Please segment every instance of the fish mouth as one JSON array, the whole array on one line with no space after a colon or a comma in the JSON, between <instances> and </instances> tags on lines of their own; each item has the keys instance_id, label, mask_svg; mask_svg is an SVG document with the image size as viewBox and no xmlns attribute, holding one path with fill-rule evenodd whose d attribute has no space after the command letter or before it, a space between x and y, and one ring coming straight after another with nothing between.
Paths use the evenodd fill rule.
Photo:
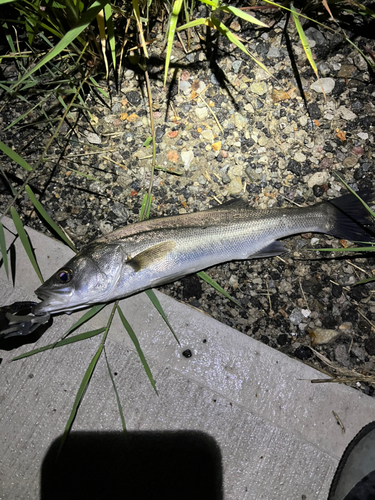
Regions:
<instances>
[{"instance_id":1,"label":"fish mouth","mask_svg":"<svg viewBox=\"0 0 375 500\"><path fill-rule=\"evenodd\" d=\"M41 301L41 302L35 305L33 309L34 314L39 315L37 314L52 313L62 312L64 311L74 309L69 303L69 298L72 294L72 290L66 289L61 289L57 292L53 292L49 290L44 290L43 285L34 292Z\"/></svg>"}]
</instances>

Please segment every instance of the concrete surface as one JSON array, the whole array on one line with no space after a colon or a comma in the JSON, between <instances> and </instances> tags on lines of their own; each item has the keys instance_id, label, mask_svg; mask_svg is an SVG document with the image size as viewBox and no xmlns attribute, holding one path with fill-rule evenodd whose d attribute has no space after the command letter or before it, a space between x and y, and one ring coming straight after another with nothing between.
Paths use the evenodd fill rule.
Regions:
<instances>
[{"instance_id":1,"label":"concrete surface","mask_svg":"<svg viewBox=\"0 0 375 500\"><path fill-rule=\"evenodd\" d=\"M159 293L158 297L181 342L179 346L146 295L140 294L122 301L122 310L135 331L155 378L159 395L155 394L146 376L133 345L119 319L115 316L106 347L107 356L116 382L128 429L132 431L158 431L193 430L205 432L217 442L221 453L223 481L223 496L224 500L297 499L326 499L332 477L340 457L348 443L361 427L375 419L375 400L348 387L334 384L311 384L309 379L324 378L321 373L242 334L196 310ZM101 336L46 352L15 362L10 361L15 355L58 340L83 312L65 315L55 318L53 325L35 344L22 346L11 351L2 350L0 401L0 499L35 499L40 497L40 474L42 461L51 443L62 434L83 375L101 340ZM105 359L102 355L78 413L72 430L121 430L121 422ZM1 267L0 305L9 304L17 300L34 300L33 290L40 284L18 241L16 247L16 281L14 289ZM67 247L32 230L28 230L43 274L46 279L68 260L72 253ZM80 331L104 326L110 310L109 306ZM333 415L333 410L339 416L347 431L343 434ZM189 347L193 356L187 359L182 354ZM8 219L3 223L12 230L12 224ZM8 233L9 245L13 238Z\"/></svg>"}]
</instances>

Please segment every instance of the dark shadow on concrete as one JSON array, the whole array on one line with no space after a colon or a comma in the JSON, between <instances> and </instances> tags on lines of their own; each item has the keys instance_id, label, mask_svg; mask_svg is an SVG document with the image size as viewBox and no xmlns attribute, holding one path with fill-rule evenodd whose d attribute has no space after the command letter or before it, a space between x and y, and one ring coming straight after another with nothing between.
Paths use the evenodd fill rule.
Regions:
<instances>
[{"instance_id":1,"label":"dark shadow on concrete","mask_svg":"<svg viewBox=\"0 0 375 500\"><path fill-rule=\"evenodd\" d=\"M97 500L101 499L112 500L120 499L135 500L223 500L221 451L216 442L210 435L196 431L134 431L128 432L72 432L59 455L60 438L55 440L50 447L43 461L41 479L41 500Z\"/></svg>"}]
</instances>

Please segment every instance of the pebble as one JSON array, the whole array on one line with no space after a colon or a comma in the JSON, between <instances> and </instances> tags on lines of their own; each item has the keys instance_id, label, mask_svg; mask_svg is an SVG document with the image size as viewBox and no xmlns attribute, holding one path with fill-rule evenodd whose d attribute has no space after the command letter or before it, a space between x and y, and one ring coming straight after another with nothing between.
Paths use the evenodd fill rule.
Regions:
<instances>
[{"instance_id":1,"label":"pebble","mask_svg":"<svg viewBox=\"0 0 375 500\"><path fill-rule=\"evenodd\" d=\"M323 87L325 94L330 94L333 90L335 86L335 80L332 78L327 77L329 78L322 78L318 81L316 81L309 87L313 90L318 93L323 93L322 87Z\"/></svg>"},{"instance_id":2,"label":"pebble","mask_svg":"<svg viewBox=\"0 0 375 500\"><path fill-rule=\"evenodd\" d=\"M261 96L267 93L268 88L266 82L255 82L250 85L250 90L255 94Z\"/></svg>"},{"instance_id":3,"label":"pebble","mask_svg":"<svg viewBox=\"0 0 375 500\"><path fill-rule=\"evenodd\" d=\"M101 144L101 139L99 135L93 132L87 132L86 135L86 137L89 143L92 144Z\"/></svg>"},{"instance_id":4,"label":"pebble","mask_svg":"<svg viewBox=\"0 0 375 500\"><path fill-rule=\"evenodd\" d=\"M195 113L197 117L199 120L203 120L207 118L208 114L208 109L205 107L195 107Z\"/></svg>"},{"instance_id":5,"label":"pebble","mask_svg":"<svg viewBox=\"0 0 375 500\"><path fill-rule=\"evenodd\" d=\"M181 81L180 84L180 89L182 92L186 92L189 91L190 87L191 87L191 83L187 81Z\"/></svg>"},{"instance_id":6,"label":"pebble","mask_svg":"<svg viewBox=\"0 0 375 500\"><path fill-rule=\"evenodd\" d=\"M344 106L340 106L337 111L337 115L341 116L343 119L348 121L353 120L357 118L357 115L350 110Z\"/></svg>"},{"instance_id":7,"label":"pebble","mask_svg":"<svg viewBox=\"0 0 375 500\"><path fill-rule=\"evenodd\" d=\"M365 341L365 348L368 354L373 356L374 354L375 356L375 338L371 338Z\"/></svg>"},{"instance_id":8,"label":"pebble","mask_svg":"<svg viewBox=\"0 0 375 500\"><path fill-rule=\"evenodd\" d=\"M242 193L243 193L243 187L242 182L240 177L235 177L235 178L231 180L228 186L228 194L234 195L238 195Z\"/></svg>"},{"instance_id":9,"label":"pebble","mask_svg":"<svg viewBox=\"0 0 375 500\"><path fill-rule=\"evenodd\" d=\"M369 136L367 135L369 134L361 132L357 134L358 137L363 140L367 140Z\"/></svg>"},{"instance_id":10,"label":"pebble","mask_svg":"<svg viewBox=\"0 0 375 500\"><path fill-rule=\"evenodd\" d=\"M88 227L86 225L78 224L75 230L75 234L79 237L80 237L84 236L87 232L88 231Z\"/></svg>"},{"instance_id":11,"label":"pebble","mask_svg":"<svg viewBox=\"0 0 375 500\"><path fill-rule=\"evenodd\" d=\"M315 328L310 330L309 335L312 340L312 344L315 345L327 344L332 342L338 338L341 334L342 333L335 330L320 328Z\"/></svg>"},{"instance_id":12,"label":"pebble","mask_svg":"<svg viewBox=\"0 0 375 500\"><path fill-rule=\"evenodd\" d=\"M300 309L296 308L295 309L294 308L289 316L289 319L292 324L297 325L303 321L304 317Z\"/></svg>"},{"instance_id":13,"label":"pebble","mask_svg":"<svg viewBox=\"0 0 375 500\"><path fill-rule=\"evenodd\" d=\"M261 174L257 173L254 169L249 166L245 169L245 172L247 175L251 183L255 183L259 182L260 178L261 178Z\"/></svg>"},{"instance_id":14,"label":"pebble","mask_svg":"<svg viewBox=\"0 0 375 500\"><path fill-rule=\"evenodd\" d=\"M334 350L335 358L338 363L342 366L348 367L350 364L350 358L345 345L339 344L341 345L336 346Z\"/></svg>"},{"instance_id":15,"label":"pebble","mask_svg":"<svg viewBox=\"0 0 375 500\"><path fill-rule=\"evenodd\" d=\"M338 78L344 78L346 79L351 77L356 70L356 67L352 65L347 64L343 64L345 65L342 65L337 75Z\"/></svg>"},{"instance_id":16,"label":"pebble","mask_svg":"<svg viewBox=\"0 0 375 500\"><path fill-rule=\"evenodd\" d=\"M103 235L109 234L109 233L113 231L113 226L106 221L101 220L99 223L99 228Z\"/></svg>"},{"instance_id":17,"label":"pebble","mask_svg":"<svg viewBox=\"0 0 375 500\"><path fill-rule=\"evenodd\" d=\"M313 174L308 181L307 184L309 188L313 188L315 185L322 186L322 185L327 183L328 181L329 176L327 172L325 171L321 171Z\"/></svg>"},{"instance_id":18,"label":"pebble","mask_svg":"<svg viewBox=\"0 0 375 500\"><path fill-rule=\"evenodd\" d=\"M235 114L234 112L234 123L237 128L241 130L248 125L248 119L240 114L241 113L236 112Z\"/></svg>"},{"instance_id":19,"label":"pebble","mask_svg":"<svg viewBox=\"0 0 375 500\"><path fill-rule=\"evenodd\" d=\"M232 65L233 72L236 74L238 73L240 68L242 64L242 61L241 60L237 60L233 62Z\"/></svg>"},{"instance_id":20,"label":"pebble","mask_svg":"<svg viewBox=\"0 0 375 500\"><path fill-rule=\"evenodd\" d=\"M138 105L141 101L141 95L136 91L130 91L125 94L128 101L128 102L134 106Z\"/></svg>"},{"instance_id":21,"label":"pebble","mask_svg":"<svg viewBox=\"0 0 375 500\"><path fill-rule=\"evenodd\" d=\"M294 159L299 162L301 163L306 161L306 157L303 153L299 152L298 152L294 155Z\"/></svg>"},{"instance_id":22,"label":"pebble","mask_svg":"<svg viewBox=\"0 0 375 500\"><path fill-rule=\"evenodd\" d=\"M268 58L279 58L281 56L280 51L277 47L271 47L268 52L267 55Z\"/></svg>"},{"instance_id":23,"label":"pebble","mask_svg":"<svg viewBox=\"0 0 375 500\"><path fill-rule=\"evenodd\" d=\"M115 202L110 208L117 218L122 222L126 222L129 216L128 212L125 208L123 204L118 202Z\"/></svg>"},{"instance_id":24,"label":"pebble","mask_svg":"<svg viewBox=\"0 0 375 500\"><path fill-rule=\"evenodd\" d=\"M220 83L219 81L213 73L210 78L211 83L214 85L219 85Z\"/></svg>"},{"instance_id":25,"label":"pebble","mask_svg":"<svg viewBox=\"0 0 375 500\"><path fill-rule=\"evenodd\" d=\"M203 130L201 133L202 138L206 141L210 142L211 143L214 139L214 134L212 130L208 129L209 130Z\"/></svg>"},{"instance_id":26,"label":"pebble","mask_svg":"<svg viewBox=\"0 0 375 500\"><path fill-rule=\"evenodd\" d=\"M316 197L322 197L325 192L325 188L323 186L319 185L314 185L313 188L313 192Z\"/></svg>"},{"instance_id":27,"label":"pebble","mask_svg":"<svg viewBox=\"0 0 375 500\"><path fill-rule=\"evenodd\" d=\"M358 157L352 155L345 158L342 163L345 168L351 168L355 166L358 162Z\"/></svg>"},{"instance_id":28,"label":"pebble","mask_svg":"<svg viewBox=\"0 0 375 500\"><path fill-rule=\"evenodd\" d=\"M326 40L324 36L320 31L313 27L309 27L305 32L306 36L309 40L313 40L318 45L324 45L326 44Z\"/></svg>"},{"instance_id":29,"label":"pebble","mask_svg":"<svg viewBox=\"0 0 375 500\"><path fill-rule=\"evenodd\" d=\"M181 158L186 169L189 168L194 158L194 154L193 151L182 151L181 154Z\"/></svg>"}]
</instances>

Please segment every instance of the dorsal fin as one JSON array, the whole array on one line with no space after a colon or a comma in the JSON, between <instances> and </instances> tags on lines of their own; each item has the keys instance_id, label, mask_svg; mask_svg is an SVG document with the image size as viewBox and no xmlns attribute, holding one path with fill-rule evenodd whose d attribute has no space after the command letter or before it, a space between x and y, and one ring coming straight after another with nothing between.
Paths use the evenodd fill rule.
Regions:
<instances>
[{"instance_id":1,"label":"dorsal fin","mask_svg":"<svg viewBox=\"0 0 375 500\"><path fill-rule=\"evenodd\" d=\"M137 272L150 266L156 262L162 259L175 248L176 244L174 240L170 240L155 245L141 252L133 257L128 259L127 263L132 267L135 272Z\"/></svg>"},{"instance_id":2,"label":"dorsal fin","mask_svg":"<svg viewBox=\"0 0 375 500\"><path fill-rule=\"evenodd\" d=\"M210 208L210 210L223 210L236 208L239 209L251 209L251 206L250 208L248 202L245 198L239 197L241 198L232 199L220 205Z\"/></svg>"}]
</instances>

